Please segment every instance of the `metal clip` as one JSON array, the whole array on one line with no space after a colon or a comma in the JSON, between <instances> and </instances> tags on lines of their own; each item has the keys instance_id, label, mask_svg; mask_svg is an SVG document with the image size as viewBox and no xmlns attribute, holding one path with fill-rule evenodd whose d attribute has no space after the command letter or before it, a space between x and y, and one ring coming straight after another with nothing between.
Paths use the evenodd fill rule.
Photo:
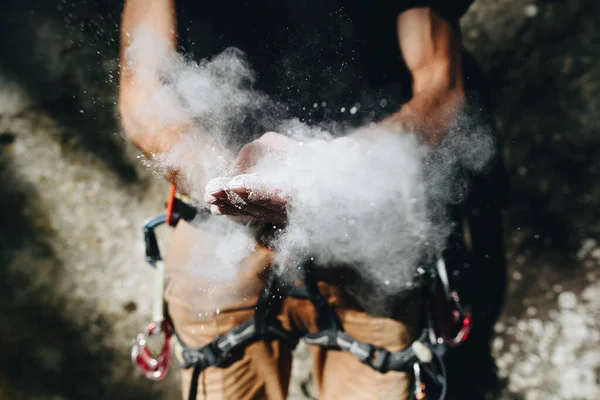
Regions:
<instances>
[{"instance_id":1,"label":"metal clip","mask_svg":"<svg viewBox=\"0 0 600 400\"><path fill-rule=\"evenodd\" d=\"M472 320L471 313L463 308L461 304L457 291L451 291L445 264L441 257L437 263L437 272L438 284L435 291L431 294L433 298L430 304L429 314L432 325L432 343L444 344L450 347L458 346L466 340L472 328Z\"/></svg>"},{"instance_id":2,"label":"metal clip","mask_svg":"<svg viewBox=\"0 0 600 400\"><path fill-rule=\"evenodd\" d=\"M131 350L131 358L136 368L148 379L157 381L163 379L167 374L170 358L170 340L172 333L172 327L169 321L164 321L161 323L151 322L147 327L144 332L139 334ZM160 354L155 358L147 347L148 338L162 333L164 334L164 342Z\"/></svg>"},{"instance_id":3,"label":"metal clip","mask_svg":"<svg viewBox=\"0 0 600 400\"><path fill-rule=\"evenodd\" d=\"M151 380L162 380L166 375L170 359L170 340L173 330L170 321L164 319L164 264L161 259L155 261L155 285L153 297L153 321L146 328L144 332L139 334L131 351L131 357L134 364L139 371L147 378ZM164 333L164 341L162 349L158 357L154 358L147 347L149 337Z\"/></svg>"},{"instance_id":4,"label":"metal clip","mask_svg":"<svg viewBox=\"0 0 600 400\"><path fill-rule=\"evenodd\" d=\"M454 337L445 337L444 340L448 346L457 346L465 341L470 333L472 326L472 322L471 313L463 309L457 292L453 291L450 294L450 298L452 302L452 314L455 324L460 325L460 328Z\"/></svg>"},{"instance_id":5,"label":"metal clip","mask_svg":"<svg viewBox=\"0 0 600 400\"><path fill-rule=\"evenodd\" d=\"M421 378L421 371L420 364L417 362L413 364L414 382L415 388L414 392L414 396L415 400L425 400L426 398L425 385Z\"/></svg>"}]
</instances>

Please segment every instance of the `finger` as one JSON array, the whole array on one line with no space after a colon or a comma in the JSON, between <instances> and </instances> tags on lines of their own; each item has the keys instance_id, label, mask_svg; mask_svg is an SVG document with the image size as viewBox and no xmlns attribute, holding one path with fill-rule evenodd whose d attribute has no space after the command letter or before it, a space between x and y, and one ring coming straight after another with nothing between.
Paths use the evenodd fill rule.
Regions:
<instances>
[{"instance_id":1,"label":"finger","mask_svg":"<svg viewBox=\"0 0 600 400\"><path fill-rule=\"evenodd\" d=\"M273 190L265 191L255 190L244 193L238 193L240 197L250 203L264 206L273 210L282 210L286 208L288 203L288 198L281 191Z\"/></svg>"},{"instance_id":2,"label":"finger","mask_svg":"<svg viewBox=\"0 0 600 400\"><path fill-rule=\"evenodd\" d=\"M269 150L265 145L257 141L254 141L243 146L239 152L233 168L235 173L239 174L244 172L254 167L259 160L264 157Z\"/></svg>"},{"instance_id":3,"label":"finger","mask_svg":"<svg viewBox=\"0 0 600 400\"><path fill-rule=\"evenodd\" d=\"M287 217L285 209L281 209L275 210L251 203L235 204L230 203L228 199L217 199L217 200L214 206L223 214L232 215L236 214L248 216L259 220L268 221L281 226L285 225Z\"/></svg>"},{"instance_id":4,"label":"finger","mask_svg":"<svg viewBox=\"0 0 600 400\"><path fill-rule=\"evenodd\" d=\"M227 199L227 194L228 184L231 178L225 177L217 177L208 182L206 186L204 196L204 200L207 204L211 205L216 204L219 199Z\"/></svg>"},{"instance_id":5,"label":"finger","mask_svg":"<svg viewBox=\"0 0 600 400\"><path fill-rule=\"evenodd\" d=\"M258 205L251 204L247 204L240 207L240 210L247 213L257 219L265 221L271 222L277 225L285 225L287 217L285 210L275 210Z\"/></svg>"},{"instance_id":6,"label":"finger","mask_svg":"<svg viewBox=\"0 0 600 400\"><path fill-rule=\"evenodd\" d=\"M258 140L262 143L266 144L269 148L273 149L282 150L288 150L298 145L297 141L289 137L276 132L267 132L261 136Z\"/></svg>"},{"instance_id":7,"label":"finger","mask_svg":"<svg viewBox=\"0 0 600 400\"><path fill-rule=\"evenodd\" d=\"M209 204L215 204L219 201L229 201L229 197L228 190L221 190L214 192L211 194L205 193L204 198L205 202Z\"/></svg>"},{"instance_id":8,"label":"finger","mask_svg":"<svg viewBox=\"0 0 600 400\"><path fill-rule=\"evenodd\" d=\"M205 200L207 203L216 205L223 204L227 204L236 207L244 207L247 203L242 196L232 191L226 190L217 192L212 195L205 195Z\"/></svg>"},{"instance_id":9,"label":"finger","mask_svg":"<svg viewBox=\"0 0 600 400\"><path fill-rule=\"evenodd\" d=\"M206 188L206 192L204 197L206 202L211 205L211 210L214 214L221 215L232 215L249 216L258 219L272 222L280 224L285 224L287 217L286 212L287 198L280 192L274 190L263 183L256 175L245 174L236 177L232 179L224 177L215 178L208 183Z\"/></svg>"},{"instance_id":10,"label":"finger","mask_svg":"<svg viewBox=\"0 0 600 400\"><path fill-rule=\"evenodd\" d=\"M212 214L217 215L241 216L248 217L254 217L246 212L238 208L225 203L219 203L210 206L210 210Z\"/></svg>"},{"instance_id":11,"label":"finger","mask_svg":"<svg viewBox=\"0 0 600 400\"><path fill-rule=\"evenodd\" d=\"M280 211L286 207L288 198L282 192L272 188L262 182L259 178L254 175L245 174L233 177L229 183L229 192L232 192L238 195L243 201L275 210Z\"/></svg>"},{"instance_id":12,"label":"finger","mask_svg":"<svg viewBox=\"0 0 600 400\"><path fill-rule=\"evenodd\" d=\"M232 178L224 177L217 177L208 182L205 188L205 199L210 199L210 197L217 197L225 193L225 192L229 187L229 183Z\"/></svg>"},{"instance_id":13,"label":"finger","mask_svg":"<svg viewBox=\"0 0 600 400\"><path fill-rule=\"evenodd\" d=\"M247 205L247 202L238 194L230 190L228 190L225 192L228 203L229 203L234 206L239 207L243 207ZM221 198L220 200L225 200Z\"/></svg>"},{"instance_id":14,"label":"finger","mask_svg":"<svg viewBox=\"0 0 600 400\"><path fill-rule=\"evenodd\" d=\"M286 219L285 210L272 210L272 209L249 203L245 203L241 205L237 204L232 204L225 200L217 200L217 203L212 206L219 208L221 213L226 213L231 216L235 213L248 216L257 219L281 223Z\"/></svg>"},{"instance_id":15,"label":"finger","mask_svg":"<svg viewBox=\"0 0 600 400\"><path fill-rule=\"evenodd\" d=\"M284 214L287 206L287 199L283 198L271 193L270 195L259 194L255 191L251 191L249 192L240 190L237 194L248 206L252 206L266 209L273 213L277 213Z\"/></svg>"},{"instance_id":16,"label":"finger","mask_svg":"<svg viewBox=\"0 0 600 400\"><path fill-rule=\"evenodd\" d=\"M226 200L233 205L237 205L242 206L246 203L239 193L230 189L231 178L220 177L212 180L207 184L204 199L209 204L215 204L220 200ZM246 182L251 186L255 186L252 175L242 175L242 180L238 179L239 183L237 185L241 187L247 185ZM241 194L246 194L246 191L241 190Z\"/></svg>"}]
</instances>

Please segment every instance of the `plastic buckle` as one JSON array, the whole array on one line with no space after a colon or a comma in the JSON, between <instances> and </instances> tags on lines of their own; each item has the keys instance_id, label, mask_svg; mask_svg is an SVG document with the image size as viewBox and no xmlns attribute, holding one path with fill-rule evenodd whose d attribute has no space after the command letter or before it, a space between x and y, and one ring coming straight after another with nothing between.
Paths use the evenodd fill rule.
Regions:
<instances>
[{"instance_id":1,"label":"plastic buckle","mask_svg":"<svg viewBox=\"0 0 600 400\"><path fill-rule=\"evenodd\" d=\"M338 331L330 330L325 330L312 334L308 334L303 336L304 342L311 345L317 345L324 348L333 348L338 349L341 347L338 341Z\"/></svg>"},{"instance_id":2,"label":"plastic buckle","mask_svg":"<svg viewBox=\"0 0 600 400\"><path fill-rule=\"evenodd\" d=\"M157 381L162 379L166 376L168 369L170 357L170 338L172 334L172 326L167 320L161 323L151 322L147 327L144 332L139 334L131 350L131 359L137 369L148 379ZM149 337L161 334L163 332L165 340L159 356L155 358L147 347L147 342Z\"/></svg>"},{"instance_id":3,"label":"plastic buckle","mask_svg":"<svg viewBox=\"0 0 600 400\"><path fill-rule=\"evenodd\" d=\"M201 363L202 369L206 368L210 366L216 366L220 364L223 359L223 355L218 347L214 343L210 343L199 349L184 349L182 352L182 357L185 363L186 367L191 366L195 364Z\"/></svg>"},{"instance_id":4,"label":"plastic buckle","mask_svg":"<svg viewBox=\"0 0 600 400\"><path fill-rule=\"evenodd\" d=\"M369 344L363 343L358 341L346 334L342 332L338 332L336 341L339 347L349 352L362 362L370 366L371 366L370 362L373 354L374 354L375 347Z\"/></svg>"},{"instance_id":5,"label":"plastic buckle","mask_svg":"<svg viewBox=\"0 0 600 400\"><path fill-rule=\"evenodd\" d=\"M255 337L256 337L256 328L253 320L248 320L229 331L218 336L213 342L222 359L229 357L234 350L239 347L245 345Z\"/></svg>"},{"instance_id":6,"label":"plastic buckle","mask_svg":"<svg viewBox=\"0 0 600 400\"><path fill-rule=\"evenodd\" d=\"M369 366L375 370L381 373L387 373L389 370L389 365L388 361L390 356L390 352L382 348L376 348L370 361L369 362Z\"/></svg>"}]
</instances>

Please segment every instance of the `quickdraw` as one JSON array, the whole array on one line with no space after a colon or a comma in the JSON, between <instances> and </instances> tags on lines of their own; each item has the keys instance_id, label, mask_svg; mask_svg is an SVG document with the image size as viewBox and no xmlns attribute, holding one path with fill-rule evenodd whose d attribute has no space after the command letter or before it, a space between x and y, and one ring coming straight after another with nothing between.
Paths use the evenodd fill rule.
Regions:
<instances>
[{"instance_id":1,"label":"quickdraw","mask_svg":"<svg viewBox=\"0 0 600 400\"><path fill-rule=\"evenodd\" d=\"M429 294L426 298L427 302L427 313L428 323L431 328L431 342L436 343L443 344L449 347L455 347L466 341L470 333L472 326L472 318L470 312L462 307L458 293L451 290L444 261L440 258L437 262L435 271L430 275ZM426 273L422 269L421 273Z\"/></svg>"},{"instance_id":2,"label":"quickdraw","mask_svg":"<svg viewBox=\"0 0 600 400\"><path fill-rule=\"evenodd\" d=\"M154 322L150 323L144 332L139 334L131 351L131 357L134 364L138 370L148 379L156 381L161 380L165 377L168 371L171 353L170 341L173 329L169 321L164 321L159 325ZM160 354L155 358L151 353L147 346L147 342L150 336L162 334L164 334L164 342Z\"/></svg>"},{"instance_id":3,"label":"quickdraw","mask_svg":"<svg viewBox=\"0 0 600 400\"><path fill-rule=\"evenodd\" d=\"M152 322L150 322L145 331L139 334L131 350L131 357L134 364L141 373L147 378L153 380L161 380L166 376L168 369L170 357L170 341L173 330L172 324L169 319L165 317L164 296L164 264L159 255L157 258L150 258L149 262L155 267L155 283L152 307ZM151 353L147 346L149 337L164 334L164 342L161 351L156 359Z\"/></svg>"},{"instance_id":4,"label":"quickdraw","mask_svg":"<svg viewBox=\"0 0 600 400\"><path fill-rule=\"evenodd\" d=\"M413 372L415 380L414 397L419 400L427 399L424 372L429 379L441 387L439 398L444 399L446 392L446 370L442 359L447 347L454 347L467 340L472 326L471 314L461 306L458 294L450 289L445 263L440 257L435 268L419 269L427 299L427 324L418 339L405 349L395 352L355 340L343 330L336 313L319 290L313 266L309 263L299 270L304 285L300 287L283 282L276 274L272 273L257 302L254 318L217 337L210 343L200 348L189 348L178 338L166 311L164 296L164 267L155 233L155 228L165 223L174 227L180 219L190 221L195 218L206 218L209 214L208 210L198 210L193 206L177 197L175 187L171 186L166 213L149 220L144 224L144 235L146 246L146 261L156 269L155 291L153 299L153 319L144 332L139 334L131 352L134 365L147 379L158 380L165 378L168 369L172 344L174 357L182 368L194 368L188 399L195 400L200 372L209 367L224 367L235 360L235 355L257 340L284 340L294 347L299 340L332 349L347 351L378 372L398 371ZM302 297L310 299L317 313L319 333L302 335L285 331L270 313L272 298L284 296ZM164 335L164 343L158 356L154 357L146 346L150 336ZM279 296L272 296L276 290Z\"/></svg>"},{"instance_id":5,"label":"quickdraw","mask_svg":"<svg viewBox=\"0 0 600 400\"><path fill-rule=\"evenodd\" d=\"M166 207L166 213L148 220L144 224L144 238L146 246L146 260L155 270L155 280L152 307L152 320L143 332L138 335L132 347L131 356L134 365L140 373L150 380L162 380L167 374L171 356L171 347L170 343L174 330L171 322L166 312L164 296L164 283L165 271L156 236L155 229L159 226L166 223L170 226L175 226L182 215L187 219L191 213L192 217L197 213L182 206L183 202L176 197L176 189L172 184ZM148 347L148 340L153 336L158 336L162 334L164 340L161 350L157 357L153 356Z\"/></svg>"}]
</instances>

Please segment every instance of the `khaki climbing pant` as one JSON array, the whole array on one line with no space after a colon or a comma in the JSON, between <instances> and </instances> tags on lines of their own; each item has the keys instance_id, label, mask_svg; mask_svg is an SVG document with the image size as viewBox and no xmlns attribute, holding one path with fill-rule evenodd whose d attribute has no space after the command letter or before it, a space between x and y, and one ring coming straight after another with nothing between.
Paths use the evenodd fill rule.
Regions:
<instances>
[{"instance_id":1,"label":"khaki climbing pant","mask_svg":"<svg viewBox=\"0 0 600 400\"><path fill-rule=\"evenodd\" d=\"M200 347L212 341L216 335L223 334L253 316L255 303L262 288L272 255L270 251L260 247L241 263L234 279L223 280L211 278L211 274L206 269L219 267L211 249L217 245L215 238L185 222L180 222L172 238L166 261L168 282L166 292L170 315L179 338L187 347ZM280 341L257 341L248 346L238 360L226 368L211 367L200 373L197 399L209 399L246 400L255 399L284 400L288 392L293 349ZM409 398L411 378L407 373L392 371L382 374L363 364L350 353L311 346L313 380L320 400L373 399L400 400ZM385 348L390 351L398 351L408 346L415 338L417 323L420 319L421 301L416 294L402 307L404 314L393 319L373 317L353 306L334 283L318 282L322 292L336 310L345 331L357 340ZM314 306L307 299L285 298L277 310L277 316L284 329L295 332L317 332ZM185 399L189 390L192 368L182 371L182 389ZM190 259L195 265L190 270Z\"/></svg>"}]
</instances>

